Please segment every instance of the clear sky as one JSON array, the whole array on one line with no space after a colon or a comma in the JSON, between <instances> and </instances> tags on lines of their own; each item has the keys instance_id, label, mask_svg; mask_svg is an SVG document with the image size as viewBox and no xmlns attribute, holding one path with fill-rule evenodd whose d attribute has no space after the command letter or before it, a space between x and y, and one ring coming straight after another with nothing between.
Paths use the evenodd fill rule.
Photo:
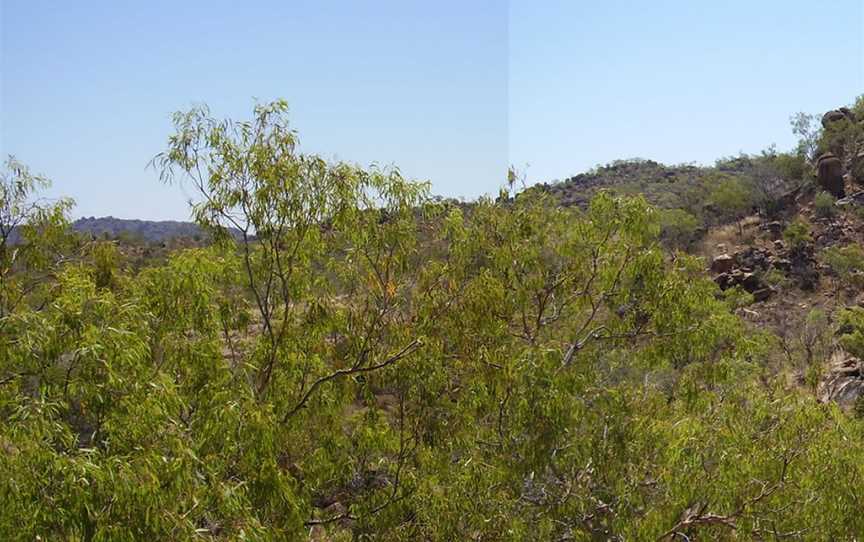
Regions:
<instances>
[{"instance_id":1,"label":"clear sky","mask_svg":"<svg viewBox=\"0 0 864 542\"><path fill-rule=\"evenodd\" d=\"M864 90L864 0L838 0L822 5L797 0L725 1L489 1L273 1L145 2L0 0L0 153L11 153L54 180L53 194L71 195L78 202L74 215L162 219L187 217L186 196L180 188L162 186L146 164L171 134L170 113L206 101L219 116L247 118L255 99L287 98L305 151L360 163L397 164L407 176L432 180L434 193L470 198L499 189L508 163L526 169L530 182L562 178L616 158L643 157L669 162L711 162L719 156L758 151L772 143L786 149L793 144L787 117L797 111L819 112L848 103Z\"/></svg>"}]
</instances>

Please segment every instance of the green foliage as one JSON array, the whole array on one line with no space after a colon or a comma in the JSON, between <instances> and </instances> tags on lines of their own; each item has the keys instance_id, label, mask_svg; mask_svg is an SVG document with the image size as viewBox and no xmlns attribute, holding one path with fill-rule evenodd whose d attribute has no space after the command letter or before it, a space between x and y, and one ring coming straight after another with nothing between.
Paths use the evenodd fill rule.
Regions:
<instances>
[{"instance_id":1,"label":"green foliage","mask_svg":"<svg viewBox=\"0 0 864 542\"><path fill-rule=\"evenodd\" d=\"M781 271L775 268L771 268L762 274L762 280L771 287L778 288L786 288L791 284L791 280Z\"/></svg>"},{"instance_id":2,"label":"green foliage","mask_svg":"<svg viewBox=\"0 0 864 542\"><path fill-rule=\"evenodd\" d=\"M112 243L96 243L85 258L46 259L15 270L21 281L38 275L46 285L38 298L27 297L4 317L0 347L0 538L14 540L304 540L586 540L761 539L799 531L814 539L843 539L864 529L856 497L864 463L862 425L802 393L764 383L765 336L749 332L704 273L702 260L679 253L669 260L658 244L669 220L640 197L621 198L600 190L585 210L563 208L541 194L528 191L466 206L428 199L426 186L402 178L396 170L363 169L300 153L282 102L257 107L252 122L222 122L201 109L177 116L177 132L156 162L167 177L190 183L198 195L195 218L219 240L213 247L174 251L166 261L136 271L125 265Z\"/></svg>"},{"instance_id":3,"label":"green foliage","mask_svg":"<svg viewBox=\"0 0 864 542\"><path fill-rule=\"evenodd\" d=\"M37 191L47 188L50 184L46 178L32 173L27 167L10 156L4 163L0 175L0 332L5 318L17 309L28 297L33 298L41 295L45 275L68 244L69 237L65 234L69 223L67 214L73 203L68 199L51 202L35 197Z\"/></svg>"},{"instance_id":4,"label":"green foliage","mask_svg":"<svg viewBox=\"0 0 864 542\"><path fill-rule=\"evenodd\" d=\"M739 221L739 234L740 232L740 221L754 205L754 201L752 193L742 181L733 177L723 176L718 176L716 180L716 184L713 188L709 197L709 202L713 205L721 215L725 216L730 220Z\"/></svg>"},{"instance_id":5,"label":"green foliage","mask_svg":"<svg viewBox=\"0 0 864 542\"><path fill-rule=\"evenodd\" d=\"M812 242L811 230L808 224L799 218L798 218L793 221L784 229L783 236L793 249L798 249Z\"/></svg>"},{"instance_id":6,"label":"green foliage","mask_svg":"<svg viewBox=\"0 0 864 542\"><path fill-rule=\"evenodd\" d=\"M814 199L814 210L817 217L824 218L829 218L835 215L835 198L830 194L824 191L818 193Z\"/></svg>"},{"instance_id":7,"label":"green foliage","mask_svg":"<svg viewBox=\"0 0 864 542\"><path fill-rule=\"evenodd\" d=\"M864 308L857 307L848 307L840 311L837 319L838 333L840 336L840 343L847 351L860 358L864 357Z\"/></svg>"},{"instance_id":8,"label":"green foliage","mask_svg":"<svg viewBox=\"0 0 864 542\"><path fill-rule=\"evenodd\" d=\"M800 153L778 153L772 157L772 164L780 176L789 180L803 180L807 174L807 164L804 155Z\"/></svg>"},{"instance_id":9,"label":"green foliage","mask_svg":"<svg viewBox=\"0 0 864 542\"><path fill-rule=\"evenodd\" d=\"M673 247L681 248L685 248L696 239L697 234L702 226L698 218L682 209L669 209L660 211L661 238Z\"/></svg>"},{"instance_id":10,"label":"green foliage","mask_svg":"<svg viewBox=\"0 0 864 542\"><path fill-rule=\"evenodd\" d=\"M850 287L859 288L864 284L864 250L858 244L852 244L840 247L834 246L826 248L823 253L823 259L825 263L829 265L836 274L842 283Z\"/></svg>"},{"instance_id":11,"label":"green foliage","mask_svg":"<svg viewBox=\"0 0 864 542\"><path fill-rule=\"evenodd\" d=\"M820 132L818 125L818 121L814 115L806 113L800 112L789 118L793 133L799 138L797 149L797 154L812 162L818 157Z\"/></svg>"},{"instance_id":12,"label":"green foliage","mask_svg":"<svg viewBox=\"0 0 864 542\"><path fill-rule=\"evenodd\" d=\"M121 257L117 245L111 242L103 241L93 243L91 248L92 270L95 284L97 288L109 288L116 287L117 278Z\"/></svg>"},{"instance_id":13,"label":"green foliage","mask_svg":"<svg viewBox=\"0 0 864 542\"><path fill-rule=\"evenodd\" d=\"M739 284L728 289L723 292L724 298L729 305L731 310L746 307L753 304L755 300L752 294L743 289Z\"/></svg>"}]
</instances>

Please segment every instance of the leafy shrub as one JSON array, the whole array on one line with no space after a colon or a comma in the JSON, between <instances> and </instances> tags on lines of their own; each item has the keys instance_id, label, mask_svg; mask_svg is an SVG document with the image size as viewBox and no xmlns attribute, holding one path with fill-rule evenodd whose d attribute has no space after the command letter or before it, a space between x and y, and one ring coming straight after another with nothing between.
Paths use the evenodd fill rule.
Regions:
<instances>
[{"instance_id":1,"label":"leafy shrub","mask_svg":"<svg viewBox=\"0 0 864 542\"><path fill-rule=\"evenodd\" d=\"M729 288L723 292L725 300L732 310L745 307L754 304L754 296L739 285L732 286L734 287Z\"/></svg>"},{"instance_id":2,"label":"leafy shrub","mask_svg":"<svg viewBox=\"0 0 864 542\"><path fill-rule=\"evenodd\" d=\"M742 181L738 179L726 176L719 176L716 185L712 190L710 195L709 200L721 214L731 220L739 222L739 233L741 233L740 221L744 216L755 204L752 193Z\"/></svg>"},{"instance_id":3,"label":"leafy shrub","mask_svg":"<svg viewBox=\"0 0 864 542\"><path fill-rule=\"evenodd\" d=\"M824 218L829 218L835 215L835 198L829 193L823 191L818 193L814 199L814 210L817 217Z\"/></svg>"},{"instance_id":4,"label":"leafy shrub","mask_svg":"<svg viewBox=\"0 0 864 542\"><path fill-rule=\"evenodd\" d=\"M777 269L772 268L764 272L762 276L763 281L770 286L777 288L783 288L788 287L791 283L791 281L784 273Z\"/></svg>"},{"instance_id":5,"label":"leafy shrub","mask_svg":"<svg viewBox=\"0 0 864 542\"><path fill-rule=\"evenodd\" d=\"M857 307L848 307L841 310L837 319L838 332L840 344L850 353L860 358L864 359L864 308Z\"/></svg>"},{"instance_id":6,"label":"leafy shrub","mask_svg":"<svg viewBox=\"0 0 864 542\"><path fill-rule=\"evenodd\" d=\"M824 250L823 257L824 262L829 265L843 283L851 287L860 287L864 286L864 250L858 244L852 244L841 247L829 247Z\"/></svg>"},{"instance_id":7,"label":"leafy shrub","mask_svg":"<svg viewBox=\"0 0 864 542\"><path fill-rule=\"evenodd\" d=\"M790 245L794 249L799 249L812 242L811 230L807 223L798 218L789 224L785 229L783 233L783 237Z\"/></svg>"},{"instance_id":8,"label":"leafy shrub","mask_svg":"<svg viewBox=\"0 0 864 542\"><path fill-rule=\"evenodd\" d=\"M807 165L805 155L798 153L779 153L773 159L773 164L779 175L788 180L803 180L807 172Z\"/></svg>"},{"instance_id":9,"label":"leafy shrub","mask_svg":"<svg viewBox=\"0 0 864 542\"><path fill-rule=\"evenodd\" d=\"M682 209L668 209L660 212L661 237L674 247L684 248L694 241L701 226L699 219L686 211Z\"/></svg>"}]
</instances>

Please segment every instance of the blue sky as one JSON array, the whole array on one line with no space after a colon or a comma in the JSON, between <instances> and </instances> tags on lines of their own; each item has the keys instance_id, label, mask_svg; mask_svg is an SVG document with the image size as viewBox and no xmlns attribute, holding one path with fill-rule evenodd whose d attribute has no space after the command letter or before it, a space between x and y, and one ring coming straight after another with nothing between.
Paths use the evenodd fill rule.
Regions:
<instances>
[{"instance_id":1,"label":"blue sky","mask_svg":"<svg viewBox=\"0 0 864 542\"><path fill-rule=\"evenodd\" d=\"M335 159L398 165L407 176L432 180L435 193L470 198L499 189L508 163L525 169L531 182L562 178L611 160L636 156L670 162L711 162L719 156L758 151L772 143L786 149L793 144L787 117L797 111L819 112L848 102L864 91L864 9L862 0L837 0L824 7L797 0L704 2L607 0L603 2L454 1L176 2L47 2L31 0L0 0L0 152L13 155L54 179L53 195L72 195L77 201L75 216L106 215L158 219L188 217L183 189L159 185L155 172L145 169L148 160L163 148L171 131L170 112L206 101L217 116L248 117L254 99L287 98L304 150Z\"/></svg>"}]
</instances>

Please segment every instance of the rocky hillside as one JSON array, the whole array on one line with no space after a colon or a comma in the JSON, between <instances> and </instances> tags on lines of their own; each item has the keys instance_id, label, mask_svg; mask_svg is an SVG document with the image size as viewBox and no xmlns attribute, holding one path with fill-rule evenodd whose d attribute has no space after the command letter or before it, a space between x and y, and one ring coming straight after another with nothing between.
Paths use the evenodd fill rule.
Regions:
<instances>
[{"instance_id":1,"label":"rocky hillside","mask_svg":"<svg viewBox=\"0 0 864 542\"><path fill-rule=\"evenodd\" d=\"M709 271L726 296L735 300L738 313L760 330L767 332L766 341L774 351L778 372L790 377L790 381L810 389L823 401L834 401L846 408L864 415L864 254L864 117L856 118L855 112L846 108L826 113L822 120L821 135L815 143L810 161L813 166L799 190L783 200L773 217L755 213L743 219L740 224L709 228L696 251L705 257Z\"/></svg>"}]
</instances>

